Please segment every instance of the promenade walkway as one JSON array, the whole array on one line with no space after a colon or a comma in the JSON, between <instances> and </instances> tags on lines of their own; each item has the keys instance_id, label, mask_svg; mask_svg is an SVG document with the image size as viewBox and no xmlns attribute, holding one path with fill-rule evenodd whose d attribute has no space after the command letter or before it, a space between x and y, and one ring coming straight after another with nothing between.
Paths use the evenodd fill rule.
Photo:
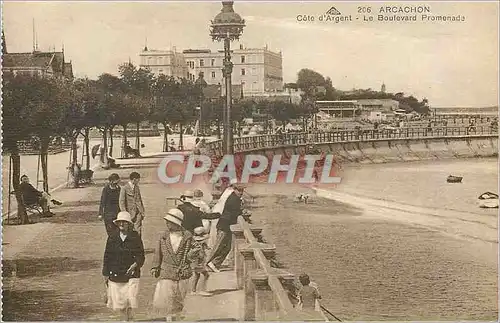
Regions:
<instances>
[{"instance_id":1,"label":"promenade walkway","mask_svg":"<svg viewBox=\"0 0 500 323\"><path fill-rule=\"evenodd\" d=\"M115 320L119 318L110 310L106 308L104 302L105 288L101 271L106 235L103 222L98 220L97 213L101 191L107 177L113 171L98 171L95 175L95 185L78 189L60 189L57 195L66 202L61 206L54 209L56 216L31 225L3 227L3 262L4 266L3 281L3 320L42 321L76 321L80 320L103 321ZM140 165L120 169L116 172L125 180L131 171L137 171L142 175L141 188L146 209L146 217L143 228L143 238L146 251L146 261L142 271L141 284L139 297L140 307L136 313L135 318L140 321L164 320L154 315L151 306L154 289L157 280L149 275L155 242L158 235L165 228L163 215L173 204L167 205L166 197L179 195L186 187L173 187L162 184L156 178L156 168L152 165ZM213 297L187 296L185 313L187 321L210 320L238 320L242 318L243 291L236 290L236 278L233 270L212 274L207 288L215 293Z\"/></svg>"}]
</instances>

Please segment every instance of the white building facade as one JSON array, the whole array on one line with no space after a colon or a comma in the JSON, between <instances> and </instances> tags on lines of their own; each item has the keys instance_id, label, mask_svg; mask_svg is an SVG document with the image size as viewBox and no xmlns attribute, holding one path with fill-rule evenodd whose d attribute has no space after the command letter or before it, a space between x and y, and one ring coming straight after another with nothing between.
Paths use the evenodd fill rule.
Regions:
<instances>
[{"instance_id":1,"label":"white building facade","mask_svg":"<svg viewBox=\"0 0 500 323\"><path fill-rule=\"evenodd\" d=\"M171 50L148 50L147 47L140 53L140 67L149 68L151 72L157 75L162 74L175 77L182 78L187 78L187 68L184 57L182 53L176 51L175 47Z\"/></svg>"},{"instance_id":2,"label":"white building facade","mask_svg":"<svg viewBox=\"0 0 500 323\"><path fill-rule=\"evenodd\" d=\"M224 78L222 72L224 56L223 51L216 51L193 49L184 50L181 54L174 49L169 51L148 50L146 49L140 53L141 62L140 67L148 67L155 75L163 74L181 78L186 78L194 81L202 73L205 81L209 84L224 84ZM244 96L247 97L264 93L283 91L283 81L282 54L270 51L267 47L263 48L245 48L241 47L233 50L231 54L231 60L233 64L232 84L242 84Z\"/></svg>"}]
</instances>

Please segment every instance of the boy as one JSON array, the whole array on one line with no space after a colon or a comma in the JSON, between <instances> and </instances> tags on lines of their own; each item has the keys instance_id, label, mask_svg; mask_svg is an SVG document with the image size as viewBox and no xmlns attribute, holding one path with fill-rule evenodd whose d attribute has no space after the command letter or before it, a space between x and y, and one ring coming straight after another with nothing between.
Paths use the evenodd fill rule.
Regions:
<instances>
[{"instance_id":1,"label":"boy","mask_svg":"<svg viewBox=\"0 0 500 323\"><path fill-rule=\"evenodd\" d=\"M322 299L316 286L313 287L307 274L302 274L299 276L299 280L303 286L299 291L299 298L302 305L302 310L316 310L316 301Z\"/></svg>"}]
</instances>

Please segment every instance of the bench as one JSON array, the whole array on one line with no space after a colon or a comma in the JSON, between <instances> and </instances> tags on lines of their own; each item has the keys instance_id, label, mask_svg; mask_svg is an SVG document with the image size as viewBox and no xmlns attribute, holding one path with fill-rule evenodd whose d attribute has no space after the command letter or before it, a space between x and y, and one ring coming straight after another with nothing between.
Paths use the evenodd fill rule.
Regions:
<instances>
[{"instance_id":1,"label":"bench","mask_svg":"<svg viewBox=\"0 0 500 323\"><path fill-rule=\"evenodd\" d=\"M174 205L177 206L178 201L181 202L181 201L179 197L167 197L166 200L168 205L169 201L174 201Z\"/></svg>"},{"instance_id":2,"label":"bench","mask_svg":"<svg viewBox=\"0 0 500 323\"><path fill-rule=\"evenodd\" d=\"M76 175L75 172L75 168L71 166L67 167L71 175L74 179L74 180L78 180L78 181L77 185L84 184L93 184L93 177L94 171L89 169L87 170L82 170L80 165L78 165L76 171Z\"/></svg>"},{"instance_id":3,"label":"bench","mask_svg":"<svg viewBox=\"0 0 500 323\"><path fill-rule=\"evenodd\" d=\"M28 212L31 214L36 214L36 213L41 216L42 216L44 212L42 207L38 202L33 204L28 204L24 202L24 198L21 193L21 199L26 210L26 212ZM11 191L10 194L15 196L16 192L15 191Z\"/></svg>"},{"instance_id":4,"label":"bench","mask_svg":"<svg viewBox=\"0 0 500 323\"><path fill-rule=\"evenodd\" d=\"M84 184L92 184L93 182L93 177L94 171L90 170L84 170L80 171L78 175L79 179L79 183Z\"/></svg>"}]
</instances>

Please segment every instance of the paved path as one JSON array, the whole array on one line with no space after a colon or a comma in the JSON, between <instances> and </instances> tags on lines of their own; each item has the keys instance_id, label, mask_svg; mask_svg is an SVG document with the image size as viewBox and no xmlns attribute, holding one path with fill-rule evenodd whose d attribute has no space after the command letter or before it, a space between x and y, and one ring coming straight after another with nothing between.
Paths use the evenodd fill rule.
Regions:
<instances>
[{"instance_id":1,"label":"paved path","mask_svg":"<svg viewBox=\"0 0 500 323\"><path fill-rule=\"evenodd\" d=\"M60 153L48 156L49 190L64 186L68 178L68 173L67 169L70 159L70 151ZM27 174L33 186L37 187L37 179L38 155L21 155L21 174ZM5 192L9 192L9 155L2 155L2 176L5 180L2 183L2 201L3 203L2 214L6 216L8 207L9 195ZM146 146L141 149L141 154L145 156L153 154L162 151L163 139L163 135L156 137L142 137L141 142ZM187 150L191 149L194 145L195 137L190 135L185 135L183 141ZM120 157L122 137L114 139L114 156ZM10 204L11 214L16 211L17 207L15 198L11 195ZM81 139L78 143L80 147L78 151L78 162L82 162L83 142ZM102 143L101 139L92 138L90 142L90 147ZM172 138L177 143L179 140L179 134L169 135L169 142ZM96 166L99 161L99 156L95 160L91 160L91 167ZM135 136L131 141L133 147L135 144ZM208 141L216 138L213 137L206 137ZM42 184L40 181L38 188L42 189ZM42 180L41 167L39 177Z\"/></svg>"},{"instance_id":2,"label":"paved path","mask_svg":"<svg viewBox=\"0 0 500 323\"><path fill-rule=\"evenodd\" d=\"M90 187L77 189L60 189L57 196L66 202L61 206L53 209L57 216L49 219L37 219L43 223L21 226L4 226L4 315L3 320L43 321L77 321L81 320L104 321L115 320L119 317L105 307L104 300L105 291L101 271L106 235L103 223L97 219L97 211L102 187L111 171L98 171L95 175L96 184ZM169 196L178 196L185 187L170 187L156 181L156 168L150 166L136 169L130 168L117 170L123 179L133 170L140 171L142 178L141 188L146 209L146 217L143 228L143 238L146 251L146 261L142 271L141 286L139 298L140 307L136 314L136 319L141 321L163 319L155 317L151 305L156 279L148 275L151 266L153 247L157 236L164 228L163 214L173 204L167 205L165 198ZM209 282L209 290L214 290L215 295L211 297L187 296L185 310L186 320L238 320L241 316L243 300L243 292L235 290L235 279L233 270L211 275ZM16 267L16 275L11 273Z\"/></svg>"}]
</instances>

